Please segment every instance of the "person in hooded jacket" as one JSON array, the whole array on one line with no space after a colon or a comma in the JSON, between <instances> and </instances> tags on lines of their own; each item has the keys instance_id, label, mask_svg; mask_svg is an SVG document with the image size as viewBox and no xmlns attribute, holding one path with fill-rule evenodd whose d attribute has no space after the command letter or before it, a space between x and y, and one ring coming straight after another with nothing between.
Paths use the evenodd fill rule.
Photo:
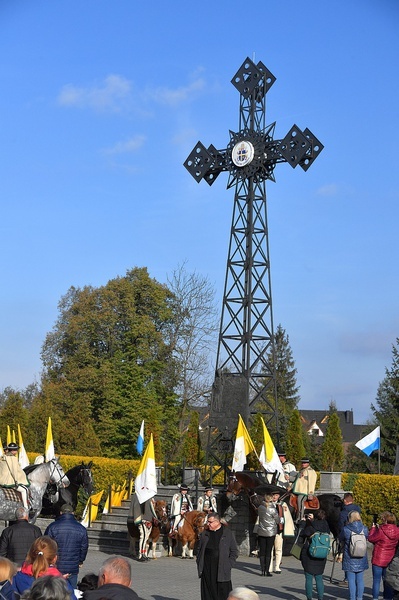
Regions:
<instances>
[{"instance_id":1,"label":"person in hooded jacket","mask_svg":"<svg viewBox=\"0 0 399 600\"><path fill-rule=\"evenodd\" d=\"M396 517L390 511L384 511L380 516L380 525L373 523L368 539L374 546L372 556L372 572L373 576L372 593L373 600L378 600L381 580L385 575L386 568L391 561L395 554L396 548L399 542L399 529L396 524ZM384 600L392 600L394 591L384 579L383 586L383 596Z\"/></svg>"},{"instance_id":2,"label":"person in hooded jacket","mask_svg":"<svg viewBox=\"0 0 399 600\"><path fill-rule=\"evenodd\" d=\"M316 513L314 518L312 513L309 513L306 518L306 522L301 534L301 537L305 539L300 556L301 563L305 574L305 591L307 600L312 600L313 584L313 577L315 580L318 600L322 600L324 593L324 589L323 574L325 569L327 558L315 558L310 555L308 551L312 535L318 532L330 534L330 529L326 519L326 515L324 510L320 509Z\"/></svg>"},{"instance_id":3,"label":"person in hooded jacket","mask_svg":"<svg viewBox=\"0 0 399 600\"><path fill-rule=\"evenodd\" d=\"M348 578L349 596L349 600L362 600L364 592L364 571L368 569L368 563L367 552L363 558L355 558L350 555L350 545L351 533L364 533L367 540L369 533L368 528L362 522L359 511L353 511L349 514L347 523L344 527L340 534L340 539L343 543L343 555L342 568L346 573Z\"/></svg>"}]
</instances>

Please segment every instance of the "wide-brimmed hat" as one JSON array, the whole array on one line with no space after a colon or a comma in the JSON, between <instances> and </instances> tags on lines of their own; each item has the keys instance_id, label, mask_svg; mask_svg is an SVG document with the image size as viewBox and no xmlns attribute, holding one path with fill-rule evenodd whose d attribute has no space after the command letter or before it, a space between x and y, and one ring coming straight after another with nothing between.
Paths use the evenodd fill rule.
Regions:
<instances>
[{"instance_id":1,"label":"wide-brimmed hat","mask_svg":"<svg viewBox=\"0 0 399 600\"><path fill-rule=\"evenodd\" d=\"M7 450L18 450L19 448L18 444L14 443L16 442L12 442L7 445Z\"/></svg>"}]
</instances>

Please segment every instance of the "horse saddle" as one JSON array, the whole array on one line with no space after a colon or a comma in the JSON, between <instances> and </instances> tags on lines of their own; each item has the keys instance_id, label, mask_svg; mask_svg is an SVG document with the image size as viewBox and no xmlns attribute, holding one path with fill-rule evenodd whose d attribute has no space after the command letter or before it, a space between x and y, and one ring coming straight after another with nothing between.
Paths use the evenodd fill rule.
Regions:
<instances>
[{"instance_id":1,"label":"horse saddle","mask_svg":"<svg viewBox=\"0 0 399 600\"><path fill-rule=\"evenodd\" d=\"M313 510L317 510L320 508L320 504L318 498L315 496L311 497L313 498L308 498L306 499L304 504L305 508L307 508Z\"/></svg>"},{"instance_id":2,"label":"horse saddle","mask_svg":"<svg viewBox=\"0 0 399 600\"><path fill-rule=\"evenodd\" d=\"M13 488L3 487L0 486L3 492L4 496L6 500L22 504L22 496L20 492Z\"/></svg>"}]
</instances>

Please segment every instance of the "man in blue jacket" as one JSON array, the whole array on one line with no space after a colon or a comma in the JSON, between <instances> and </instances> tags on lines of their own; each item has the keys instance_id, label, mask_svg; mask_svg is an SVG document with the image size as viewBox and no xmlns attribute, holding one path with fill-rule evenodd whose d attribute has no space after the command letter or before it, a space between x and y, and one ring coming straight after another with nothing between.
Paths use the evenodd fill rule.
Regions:
<instances>
[{"instance_id":1,"label":"man in blue jacket","mask_svg":"<svg viewBox=\"0 0 399 600\"><path fill-rule=\"evenodd\" d=\"M57 568L64 574L69 574L69 581L74 589L76 590L79 571L86 557L88 549L88 536L86 528L75 519L72 506L68 504L64 504L61 508L61 516L48 526L44 533L56 541L58 545L58 551Z\"/></svg>"}]
</instances>

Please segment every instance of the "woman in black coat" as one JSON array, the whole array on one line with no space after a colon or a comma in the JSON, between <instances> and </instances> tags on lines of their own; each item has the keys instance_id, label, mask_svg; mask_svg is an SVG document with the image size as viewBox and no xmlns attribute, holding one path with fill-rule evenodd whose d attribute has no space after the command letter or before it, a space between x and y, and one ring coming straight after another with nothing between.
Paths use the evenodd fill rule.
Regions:
<instances>
[{"instance_id":1,"label":"woman in black coat","mask_svg":"<svg viewBox=\"0 0 399 600\"><path fill-rule=\"evenodd\" d=\"M308 550L310 543L310 538L315 532L330 533L329 525L326 520L326 516L324 511L320 509L316 512L315 519L312 514L307 515L306 523L301 535L305 540L301 553L300 558L305 574L305 591L307 600L312 600L313 582L313 577L315 580L318 600L322 600L324 593L324 588L323 575L325 568L327 558L322 559L318 558L314 558L309 554Z\"/></svg>"}]
</instances>

